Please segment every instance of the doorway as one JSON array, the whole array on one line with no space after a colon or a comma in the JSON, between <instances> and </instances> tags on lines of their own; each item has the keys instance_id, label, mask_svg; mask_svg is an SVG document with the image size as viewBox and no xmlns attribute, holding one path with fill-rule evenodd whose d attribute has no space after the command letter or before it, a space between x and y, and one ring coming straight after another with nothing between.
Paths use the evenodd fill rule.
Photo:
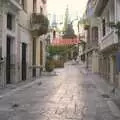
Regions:
<instances>
[{"instance_id":1,"label":"doorway","mask_svg":"<svg viewBox=\"0 0 120 120\"><path fill-rule=\"evenodd\" d=\"M23 43L22 44L22 80L25 81L26 79L27 73L27 69L26 56L26 52L27 44Z\"/></svg>"},{"instance_id":2,"label":"doorway","mask_svg":"<svg viewBox=\"0 0 120 120\"><path fill-rule=\"evenodd\" d=\"M11 37L7 36L6 47L6 83L9 84L11 83Z\"/></svg>"},{"instance_id":3,"label":"doorway","mask_svg":"<svg viewBox=\"0 0 120 120\"><path fill-rule=\"evenodd\" d=\"M36 39L34 37L33 42L33 66L37 65L36 64ZM33 67L33 77L36 77L36 68Z\"/></svg>"},{"instance_id":4,"label":"doorway","mask_svg":"<svg viewBox=\"0 0 120 120\"><path fill-rule=\"evenodd\" d=\"M43 65L43 44L41 40L40 43L40 65Z\"/></svg>"}]
</instances>

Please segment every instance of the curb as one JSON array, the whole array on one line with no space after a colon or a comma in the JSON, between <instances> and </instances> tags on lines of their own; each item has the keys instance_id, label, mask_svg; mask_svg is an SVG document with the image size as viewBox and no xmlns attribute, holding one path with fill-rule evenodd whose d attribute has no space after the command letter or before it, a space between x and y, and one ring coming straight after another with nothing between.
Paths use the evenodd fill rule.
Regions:
<instances>
[{"instance_id":1,"label":"curb","mask_svg":"<svg viewBox=\"0 0 120 120\"><path fill-rule=\"evenodd\" d=\"M40 82L42 80L40 79L36 79L35 81L28 83L25 85L23 85L14 89L10 90L11 91L0 95L0 99L5 98L3 97L7 97L13 94L18 91L23 90L26 88L27 88L35 84Z\"/></svg>"},{"instance_id":2,"label":"curb","mask_svg":"<svg viewBox=\"0 0 120 120\"><path fill-rule=\"evenodd\" d=\"M118 107L117 107L113 101L107 101L109 107L111 111L114 116L120 118L120 111Z\"/></svg>"}]
</instances>

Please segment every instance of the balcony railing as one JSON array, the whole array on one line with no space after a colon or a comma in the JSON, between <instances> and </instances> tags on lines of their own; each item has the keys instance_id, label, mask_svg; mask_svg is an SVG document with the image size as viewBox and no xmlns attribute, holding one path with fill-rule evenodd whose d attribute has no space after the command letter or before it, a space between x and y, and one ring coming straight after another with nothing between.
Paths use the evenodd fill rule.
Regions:
<instances>
[{"instance_id":1,"label":"balcony railing","mask_svg":"<svg viewBox=\"0 0 120 120\"><path fill-rule=\"evenodd\" d=\"M43 4L46 4L47 1L46 0L42 0Z\"/></svg>"},{"instance_id":2,"label":"balcony railing","mask_svg":"<svg viewBox=\"0 0 120 120\"><path fill-rule=\"evenodd\" d=\"M20 0L7 0L12 3L13 7L14 6L19 10L23 9L22 8L20 4Z\"/></svg>"},{"instance_id":3,"label":"balcony railing","mask_svg":"<svg viewBox=\"0 0 120 120\"><path fill-rule=\"evenodd\" d=\"M118 39L116 33L113 31L111 31L111 32L106 35L106 36L101 39L100 44L100 49L103 50L109 47L118 43Z\"/></svg>"},{"instance_id":4,"label":"balcony railing","mask_svg":"<svg viewBox=\"0 0 120 120\"><path fill-rule=\"evenodd\" d=\"M48 29L49 21L47 17L40 13L41 14L33 13L31 17L31 31L34 37L35 35L36 37L42 35L42 34L46 34L48 31Z\"/></svg>"},{"instance_id":5,"label":"balcony railing","mask_svg":"<svg viewBox=\"0 0 120 120\"><path fill-rule=\"evenodd\" d=\"M95 0L94 7L94 12L96 16L100 16L103 11L109 0Z\"/></svg>"}]
</instances>

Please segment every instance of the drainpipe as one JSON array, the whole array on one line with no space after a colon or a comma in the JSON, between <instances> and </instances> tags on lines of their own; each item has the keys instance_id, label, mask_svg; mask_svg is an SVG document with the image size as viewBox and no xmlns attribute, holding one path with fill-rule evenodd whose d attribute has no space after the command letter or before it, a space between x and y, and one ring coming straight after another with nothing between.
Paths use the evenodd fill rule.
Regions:
<instances>
[{"instance_id":1,"label":"drainpipe","mask_svg":"<svg viewBox=\"0 0 120 120\"><path fill-rule=\"evenodd\" d=\"M115 11L114 9L115 19L115 23L117 23L117 0L114 0L114 5Z\"/></svg>"}]
</instances>

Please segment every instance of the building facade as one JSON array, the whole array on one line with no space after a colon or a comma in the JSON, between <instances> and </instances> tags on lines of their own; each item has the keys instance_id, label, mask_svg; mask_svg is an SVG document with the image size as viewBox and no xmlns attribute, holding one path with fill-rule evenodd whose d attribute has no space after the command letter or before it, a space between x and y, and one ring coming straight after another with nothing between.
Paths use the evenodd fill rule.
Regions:
<instances>
[{"instance_id":1,"label":"building facade","mask_svg":"<svg viewBox=\"0 0 120 120\"><path fill-rule=\"evenodd\" d=\"M33 40L33 64L32 62L33 66L32 69L33 73L33 77L38 76L40 76L41 72L41 70L45 70L46 56L46 50L47 40L49 35L47 34L49 21L48 21L46 8L47 2L46 0L34 0L34 7L32 16L31 21L31 28Z\"/></svg>"},{"instance_id":2,"label":"building facade","mask_svg":"<svg viewBox=\"0 0 120 120\"><path fill-rule=\"evenodd\" d=\"M96 73L100 72L98 70L98 56L99 52L98 47L98 18L96 17L94 17L94 0L89 0L87 4L87 6L84 17L85 21L84 24L85 36L86 46L84 54L86 61L86 67L91 70L92 70L92 72Z\"/></svg>"},{"instance_id":3,"label":"building facade","mask_svg":"<svg viewBox=\"0 0 120 120\"><path fill-rule=\"evenodd\" d=\"M92 70L93 72L97 72L109 82L116 86L114 87L118 87L120 86L120 82L119 63L120 59L119 54L120 49L119 44L119 37L114 28L110 27L110 23L112 23L117 24L120 20L119 14L120 8L120 1L118 0L89 0L88 3L86 11L86 17L87 24L85 24L86 37L87 41L87 47L85 51L86 59L86 66Z\"/></svg>"},{"instance_id":4,"label":"building facade","mask_svg":"<svg viewBox=\"0 0 120 120\"><path fill-rule=\"evenodd\" d=\"M17 37L18 29L19 25L18 24L19 12L22 8L18 0L4 0L0 1L0 58L2 62L1 61L0 68L1 66L0 73L0 78L1 76L0 82L2 86L3 86L8 83L15 83L17 79L17 75L18 61L17 62L18 58L18 35Z\"/></svg>"},{"instance_id":5,"label":"building facade","mask_svg":"<svg viewBox=\"0 0 120 120\"><path fill-rule=\"evenodd\" d=\"M102 76L110 82L116 86L119 86L120 84L119 78L120 80L119 74L119 70L118 72L117 68L119 64L117 62L117 53L119 53L119 41L118 36L115 31L115 29L114 29L109 26L108 27L108 23L112 22L117 23L120 19L119 15L120 7L120 1L118 0L109 0L103 1L97 0L95 6L95 16L99 17L99 26L98 24L99 32L99 46L100 50L99 67L99 71Z\"/></svg>"},{"instance_id":6,"label":"building facade","mask_svg":"<svg viewBox=\"0 0 120 120\"><path fill-rule=\"evenodd\" d=\"M0 1L0 84L1 86L5 86L6 84L15 83L22 81L29 80L33 77L33 72L34 60L35 58L37 64L38 60L37 56L43 61L41 65L45 64L45 42L45 37L43 37L47 32L42 33L35 38L34 37L32 27L32 22L31 24L33 14L36 13L36 14L41 13L42 15L43 11L45 15L47 15L46 8L46 1L44 0L4 0ZM38 46L36 47L33 41L35 39L35 41ZM42 21L40 17L38 21ZM36 56L35 57L33 52L35 52ZM41 31L43 31L42 27L41 29L40 27ZM39 48L41 50L36 50ZM37 43L39 40L39 44ZM40 38L38 41L37 40L39 38Z\"/></svg>"}]
</instances>

